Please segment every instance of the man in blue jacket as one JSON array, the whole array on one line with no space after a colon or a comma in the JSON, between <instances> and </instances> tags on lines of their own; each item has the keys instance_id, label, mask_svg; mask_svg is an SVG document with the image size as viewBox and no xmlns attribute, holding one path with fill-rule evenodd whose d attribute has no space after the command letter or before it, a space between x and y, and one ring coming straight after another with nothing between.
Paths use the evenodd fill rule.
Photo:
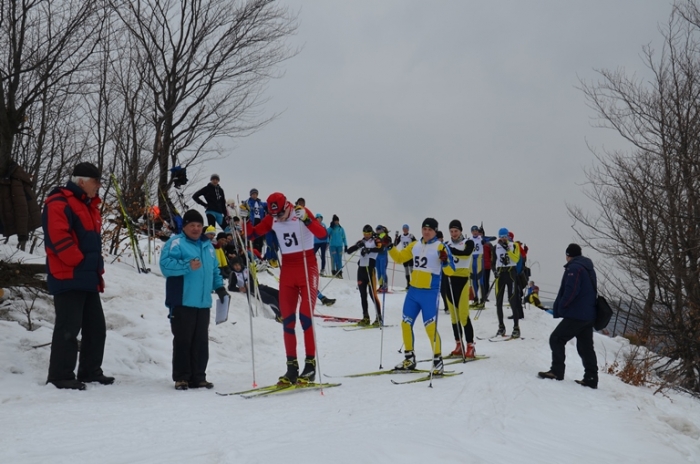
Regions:
<instances>
[{"instance_id":1,"label":"man in blue jacket","mask_svg":"<svg viewBox=\"0 0 700 464\"><path fill-rule=\"evenodd\" d=\"M177 390L186 390L190 388L213 388L213 383L206 381L206 369L209 357L208 346L208 330L212 301L211 294L214 290L222 302L228 294L225 290L212 243L202 233L204 220L200 213L194 210L188 210L183 217L183 232L171 237L163 248L160 260L161 271L166 278L166 306L171 310L169 315L173 337L173 371L172 376Z\"/></svg>"},{"instance_id":2,"label":"man in blue jacket","mask_svg":"<svg viewBox=\"0 0 700 464\"><path fill-rule=\"evenodd\" d=\"M539 378L563 380L565 371L565 346L568 341L575 337L578 354L582 359L584 370L584 379L575 381L581 385L596 389L598 383L597 360L593 342L593 327L596 316L597 278L592 261L586 257L582 256L581 246L571 243L566 250L566 258L567 262L562 282L553 306L553 317L563 319L550 336L550 345L552 352L552 363L549 371L539 373Z\"/></svg>"}]
</instances>

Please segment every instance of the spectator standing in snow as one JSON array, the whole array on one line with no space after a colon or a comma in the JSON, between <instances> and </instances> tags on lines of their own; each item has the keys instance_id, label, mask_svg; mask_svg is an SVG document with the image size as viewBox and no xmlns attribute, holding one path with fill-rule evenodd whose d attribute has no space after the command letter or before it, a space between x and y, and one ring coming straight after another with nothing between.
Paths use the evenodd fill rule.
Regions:
<instances>
[{"instance_id":1,"label":"spectator standing in snow","mask_svg":"<svg viewBox=\"0 0 700 464\"><path fill-rule=\"evenodd\" d=\"M321 265L320 275L325 277L326 273L326 251L328 244L328 234L323 238L314 237L314 255L320 251ZM321 224L326 230L328 228L323 221L323 217L320 213L316 214L316 218Z\"/></svg>"},{"instance_id":2,"label":"spectator standing in snow","mask_svg":"<svg viewBox=\"0 0 700 464\"><path fill-rule=\"evenodd\" d=\"M228 294L225 289L212 242L202 234L203 219L200 213L195 210L188 210L183 217L183 231L171 237L163 247L160 259L161 272L166 278L166 305L170 311L169 315L173 337L173 365L172 378L178 391L190 388L213 388L213 384L206 379L206 370L209 358L208 339L208 331L212 302L211 293L215 291L222 303Z\"/></svg>"},{"instance_id":3,"label":"spectator standing in snow","mask_svg":"<svg viewBox=\"0 0 700 464\"><path fill-rule=\"evenodd\" d=\"M332 275L339 278L343 278L343 260L342 258L343 252L347 252L348 246L344 228L340 225L338 216L334 214L332 218L331 224L327 231L329 239L329 243L331 262Z\"/></svg>"},{"instance_id":4,"label":"spectator standing in snow","mask_svg":"<svg viewBox=\"0 0 700 464\"><path fill-rule=\"evenodd\" d=\"M99 189L102 183L100 170L91 163L81 162L74 167L70 180L65 187L57 187L47 197L42 215L48 275L47 282L49 293L53 295L56 314L51 349L47 382L61 389L85 390L85 382L96 382L106 385L114 383L114 377L105 376L101 368L106 337L106 325L99 293L104 291L101 224ZM78 355L78 343L77 338L79 331L82 335L77 380L74 372Z\"/></svg>"},{"instance_id":5,"label":"spectator standing in snow","mask_svg":"<svg viewBox=\"0 0 700 464\"><path fill-rule=\"evenodd\" d=\"M552 353L552 362L549 372L539 372L539 378L563 380L565 372L565 347L568 341L576 337L576 345L578 353L582 360L584 368L584 378L576 381L581 385L596 389L598 384L597 361L593 339L593 327L596 315L597 276L592 262L589 258L582 256L582 248L577 244L571 243L566 250L566 261L564 273L558 293L553 306L553 317L563 319L551 334L549 342Z\"/></svg>"},{"instance_id":6,"label":"spectator standing in snow","mask_svg":"<svg viewBox=\"0 0 700 464\"><path fill-rule=\"evenodd\" d=\"M266 215L266 203L258 198L259 193L257 189L255 188L250 190L250 197L244 203L249 214L250 223L253 227L260 223ZM261 255L263 250L263 246L265 242L265 235L254 238L253 243L253 248L257 250ZM250 234L249 229L246 233Z\"/></svg>"},{"instance_id":7,"label":"spectator standing in snow","mask_svg":"<svg viewBox=\"0 0 700 464\"><path fill-rule=\"evenodd\" d=\"M219 185L220 179L218 174L212 174L210 178L210 183L198 191L193 194L193 200L205 208L205 212L209 226L214 226L218 223L223 231L225 230L229 221L228 216L228 211L225 197L223 189ZM200 198L204 196L204 201Z\"/></svg>"}]
</instances>

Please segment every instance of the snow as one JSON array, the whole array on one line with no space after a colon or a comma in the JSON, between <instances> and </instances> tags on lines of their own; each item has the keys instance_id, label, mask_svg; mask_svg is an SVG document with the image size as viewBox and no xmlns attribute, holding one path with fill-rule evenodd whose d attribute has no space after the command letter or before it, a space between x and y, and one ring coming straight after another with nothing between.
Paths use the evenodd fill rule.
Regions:
<instances>
[{"instance_id":1,"label":"snow","mask_svg":"<svg viewBox=\"0 0 700 464\"><path fill-rule=\"evenodd\" d=\"M32 314L36 330L28 331L18 322L27 320L18 302L0 304L0 406L0 463L173 463L262 463L287 461L352 463L363 462L444 462L541 464L546 463L700 463L700 402L677 391L654 395L651 388L630 386L601 371L627 350L627 340L594 335L601 375L598 391L574 384L584 373L573 342L567 345L567 373L564 382L538 379L536 373L549 367L548 335L558 322L539 309L528 309L521 327L524 339L501 343L477 341L477 352L491 358L449 367L465 374L428 383L393 385L389 376L324 379L343 383L341 387L252 399L214 394L249 389L253 383L247 303L242 295L233 295L229 322L210 326L210 359L207 378L215 384L214 390L175 391L171 379L171 336L164 306L164 280L153 263L151 274L139 274L124 261L106 265L106 290L102 298L108 329L103 370L118 379L113 386L89 385L86 391L63 391L45 384L50 347L35 347L51 341L53 313L50 299L39 299ZM346 331L316 318L320 370L326 375L339 376L391 367L402 360L399 320L405 292L386 294L386 323L395 325L384 330L383 351L380 330ZM256 381L260 385L272 384L285 370L281 325L263 316L253 318ZM360 316L359 294L352 280L320 279L326 296L337 299L335 306L317 308L325 314ZM496 334L496 309L489 305L474 323L477 336L486 337ZM441 310L439 324L444 353L454 348L449 317ZM415 324L416 350L419 359L430 357L429 343L421 324ZM0 259L15 252L9 244L0 246ZM40 257L18 253L12 259L41 261ZM403 285L403 273L396 272L396 291ZM277 283L267 274L260 277L269 286Z\"/></svg>"}]
</instances>

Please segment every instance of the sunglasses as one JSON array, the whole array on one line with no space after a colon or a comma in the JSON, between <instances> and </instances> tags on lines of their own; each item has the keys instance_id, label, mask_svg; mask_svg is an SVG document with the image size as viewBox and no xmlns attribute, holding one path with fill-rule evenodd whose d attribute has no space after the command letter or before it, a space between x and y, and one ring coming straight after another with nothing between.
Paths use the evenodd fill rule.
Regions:
<instances>
[{"instance_id":1,"label":"sunglasses","mask_svg":"<svg viewBox=\"0 0 700 464\"><path fill-rule=\"evenodd\" d=\"M502 235L498 237L501 239L509 239L509 236L507 235Z\"/></svg>"}]
</instances>

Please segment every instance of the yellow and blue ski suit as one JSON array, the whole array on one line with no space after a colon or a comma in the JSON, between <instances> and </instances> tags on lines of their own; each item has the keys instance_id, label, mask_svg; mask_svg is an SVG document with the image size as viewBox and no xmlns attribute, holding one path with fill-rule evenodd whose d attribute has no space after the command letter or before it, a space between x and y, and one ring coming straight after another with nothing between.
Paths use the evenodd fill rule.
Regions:
<instances>
[{"instance_id":1,"label":"yellow and blue ski suit","mask_svg":"<svg viewBox=\"0 0 700 464\"><path fill-rule=\"evenodd\" d=\"M438 303L440 295L440 285L442 269L448 267L454 270L455 266L453 257L449 249L435 237L426 243L423 239L411 243L401 251L391 247L389 253L393 260L400 264L412 260L413 265L408 292L404 302L401 327L406 352L414 350L414 340L413 325L417 317L418 313L422 313L423 322L435 356L441 355L441 341L437 328L437 321ZM446 252L448 257L447 261L443 263L439 257L442 250Z\"/></svg>"}]
</instances>

